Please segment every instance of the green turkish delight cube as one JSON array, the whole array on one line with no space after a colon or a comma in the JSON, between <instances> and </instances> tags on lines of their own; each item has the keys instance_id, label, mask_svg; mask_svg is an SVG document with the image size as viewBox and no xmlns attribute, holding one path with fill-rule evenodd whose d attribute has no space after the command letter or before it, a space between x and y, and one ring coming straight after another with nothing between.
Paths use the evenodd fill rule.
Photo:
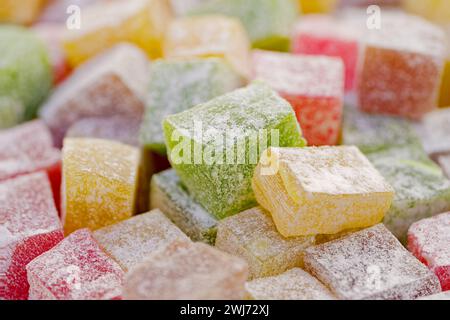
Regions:
<instances>
[{"instance_id":1,"label":"green turkish delight cube","mask_svg":"<svg viewBox=\"0 0 450 320\"><path fill-rule=\"evenodd\" d=\"M256 202L251 185L253 173L261 154L270 146L291 147L303 147L305 143L293 110L288 102L283 99L267 85L261 82L255 82L247 87L239 89L181 113L167 117L163 123L170 162L194 199L219 220L255 206Z\"/></svg>"},{"instance_id":2,"label":"green turkish delight cube","mask_svg":"<svg viewBox=\"0 0 450 320\"><path fill-rule=\"evenodd\" d=\"M33 32L21 27L9 26L0 26L0 128L4 128L12 126L22 121L29 120L35 116L38 109L47 96L52 86L52 76L48 54L44 45L36 36Z\"/></svg>"},{"instance_id":3,"label":"green turkish delight cube","mask_svg":"<svg viewBox=\"0 0 450 320\"><path fill-rule=\"evenodd\" d=\"M380 115L368 114L358 110L357 108L346 106L344 109L343 132L343 144L348 145L356 145L362 152L366 154L383 150L393 147L405 146L412 145L421 146L420 138L416 135L413 125L409 121L388 116Z\"/></svg>"},{"instance_id":4,"label":"green turkish delight cube","mask_svg":"<svg viewBox=\"0 0 450 320\"><path fill-rule=\"evenodd\" d=\"M180 61L172 60L159 60L153 63L151 67L151 82L144 119L141 126L140 139L141 143L148 149L165 155L166 151L162 126L162 121L166 116L184 111L192 107L233 90L240 86L242 81L237 74L233 72L229 66L224 60L216 58L211 58L207 59L183 60Z\"/></svg>"},{"instance_id":5,"label":"green turkish delight cube","mask_svg":"<svg viewBox=\"0 0 450 320\"><path fill-rule=\"evenodd\" d=\"M405 242L408 229L415 222L450 210L450 181L444 175L441 169L437 166L433 164L429 165L423 162L411 160L403 160L388 158L380 158L371 160L375 166L395 190L395 197L392 206L385 216L384 223L402 242Z\"/></svg>"},{"instance_id":6,"label":"green turkish delight cube","mask_svg":"<svg viewBox=\"0 0 450 320\"><path fill-rule=\"evenodd\" d=\"M159 209L177 226L194 241L199 241L214 245L217 231L217 220L192 198L182 184L178 176L174 170L170 169L157 174L152 177L150 196L150 204L152 209Z\"/></svg>"},{"instance_id":7,"label":"green turkish delight cube","mask_svg":"<svg viewBox=\"0 0 450 320\"><path fill-rule=\"evenodd\" d=\"M290 44L290 34L292 26L296 19L299 13L298 2L295 0L212 0L196 7L191 13L194 14L208 14L217 13L235 17L241 20L247 31L254 47L262 49L284 51L288 51Z\"/></svg>"}]
</instances>

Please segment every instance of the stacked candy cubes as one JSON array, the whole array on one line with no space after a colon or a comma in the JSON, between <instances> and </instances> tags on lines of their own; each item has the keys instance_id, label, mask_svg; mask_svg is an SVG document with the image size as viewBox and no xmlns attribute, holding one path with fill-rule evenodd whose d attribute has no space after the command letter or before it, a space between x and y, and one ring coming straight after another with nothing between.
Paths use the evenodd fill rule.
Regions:
<instances>
[{"instance_id":1,"label":"stacked candy cubes","mask_svg":"<svg viewBox=\"0 0 450 320\"><path fill-rule=\"evenodd\" d=\"M333 300L373 300L450 299L450 109L436 109L450 102L448 30L444 2L432 1L422 7L415 1L403 0L405 11L383 11L380 29L367 28L365 11L339 9L357 1L315 0L84 0L76 1L83 15L67 20L66 9L72 1L3 1L0 13L0 57L0 299L63 300L170 299ZM415 12L435 22L407 14Z\"/></svg>"}]
</instances>

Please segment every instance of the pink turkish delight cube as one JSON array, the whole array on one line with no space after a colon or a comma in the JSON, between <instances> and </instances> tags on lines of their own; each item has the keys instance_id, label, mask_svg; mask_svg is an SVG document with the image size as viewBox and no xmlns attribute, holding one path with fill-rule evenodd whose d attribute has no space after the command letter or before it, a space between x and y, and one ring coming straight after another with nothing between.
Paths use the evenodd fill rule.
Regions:
<instances>
[{"instance_id":1,"label":"pink turkish delight cube","mask_svg":"<svg viewBox=\"0 0 450 320\"><path fill-rule=\"evenodd\" d=\"M45 173L40 172L29 175L25 175L12 179L0 182L0 299L27 299L29 287L25 267L31 260L50 249L62 240L64 236L61 224L53 201L52 192L49 181Z\"/></svg>"},{"instance_id":2,"label":"pink turkish delight cube","mask_svg":"<svg viewBox=\"0 0 450 320\"><path fill-rule=\"evenodd\" d=\"M437 216L419 221L411 226L408 233L408 248L415 256L432 270L439 278L443 291L450 290L450 212L438 215L437 215Z\"/></svg>"},{"instance_id":3,"label":"pink turkish delight cube","mask_svg":"<svg viewBox=\"0 0 450 320\"><path fill-rule=\"evenodd\" d=\"M120 266L102 250L88 229L80 229L71 234L52 249L33 260L27 266L28 280L30 284L30 299L37 300L87 300L120 299L124 273Z\"/></svg>"},{"instance_id":4,"label":"pink turkish delight cube","mask_svg":"<svg viewBox=\"0 0 450 320\"><path fill-rule=\"evenodd\" d=\"M265 81L284 98L291 103L308 144L317 146L337 144L341 125L343 105L344 85L344 69L342 61L338 58L319 56L296 55L257 50L252 54L253 72L253 77Z\"/></svg>"},{"instance_id":5,"label":"pink turkish delight cube","mask_svg":"<svg viewBox=\"0 0 450 320\"><path fill-rule=\"evenodd\" d=\"M352 28L351 24L339 20L326 15L311 15L302 18L296 25L294 29L292 41L292 51L297 54L322 55L342 58L345 68L345 87L346 91L352 91L355 86L357 65L360 50L358 29Z\"/></svg>"}]
</instances>

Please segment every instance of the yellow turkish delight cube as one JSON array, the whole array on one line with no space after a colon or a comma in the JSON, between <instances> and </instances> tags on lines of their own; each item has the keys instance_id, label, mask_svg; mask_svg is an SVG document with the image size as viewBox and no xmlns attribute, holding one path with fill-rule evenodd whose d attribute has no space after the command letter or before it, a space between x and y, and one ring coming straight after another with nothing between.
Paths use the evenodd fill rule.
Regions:
<instances>
[{"instance_id":1,"label":"yellow turkish delight cube","mask_svg":"<svg viewBox=\"0 0 450 320\"><path fill-rule=\"evenodd\" d=\"M298 148L269 148L263 155L256 169L252 184L258 202L271 213L278 231L285 237L324 234L335 234L348 229L369 227L380 222L391 205L395 192L357 147L350 146Z\"/></svg>"},{"instance_id":2,"label":"yellow turkish delight cube","mask_svg":"<svg viewBox=\"0 0 450 320\"><path fill-rule=\"evenodd\" d=\"M169 28L166 37L164 52L165 57L170 58L215 57L224 58L242 77L248 77L250 72L249 54L250 44L248 37L245 30L240 21L234 18L218 15L205 15L201 16L181 18L174 21Z\"/></svg>"},{"instance_id":3,"label":"yellow turkish delight cube","mask_svg":"<svg viewBox=\"0 0 450 320\"><path fill-rule=\"evenodd\" d=\"M64 47L69 61L71 65L76 66L104 50L109 48L118 43L123 42L130 42L142 48L148 54L150 58L156 58L161 57L162 53L163 36L171 19L172 15L169 5L166 0L139 0L119 1L115 0L104 3L95 4L84 9L81 16L79 28L73 28L68 30L64 38Z\"/></svg>"},{"instance_id":4,"label":"yellow turkish delight cube","mask_svg":"<svg viewBox=\"0 0 450 320\"><path fill-rule=\"evenodd\" d=\"M69 138L64 140L63 157L62 214L66 234L82 228L87 228L94 230L113 224L131 217L134 211L137 183L137 177L140 155L138 148L111 141L96 139Z\"/></svg>"},{"instance_id":5,"label":"yellow turkish delight cube","mask_svg":"<svg viewBox=\"0 0 450 320\"><path fill-rule=\"evenodd\" d=\"M0 22L7 22L23 24L30 24L36 20L45 4L46 0L0 0Z\"/></svg>"},{"instance_id":6,"label":"yellow turkish delight cube","mask_svg":"<svg viewBox=\"0 0 450 320\"><path fill-rule=\"evenodd\" d=\"M338 0L298 0L300 4L300 6L302 13L326 13L334 11L336 9L338 2Z\"/></svg>"},{"instance_id":7,"label":"yellow turkish delight cube","mask_svg":"<svg viewBox=\"0 0 450 320\"><path fill-rule=\"evenodd\" d=\"M441 87L439 103L440 108L441 107L450 107L450 57L449 57L445 65Z\"/></svg>"}]
</instances>

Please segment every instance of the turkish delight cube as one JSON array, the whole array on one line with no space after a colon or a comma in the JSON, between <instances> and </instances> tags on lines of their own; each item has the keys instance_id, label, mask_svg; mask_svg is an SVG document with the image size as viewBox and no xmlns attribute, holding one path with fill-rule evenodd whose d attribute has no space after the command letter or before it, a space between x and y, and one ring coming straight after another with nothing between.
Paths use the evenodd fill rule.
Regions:
<instances>
[{"instance_id":1,"label":"turkish delight cube","mask_svg":"<svg viewBox=\"0 0 450 320\"><path fill-rule=\"evenodd\" d=\"M74 123L68 130L65 136L69 138L93 138L116 141L125 144L131 145L137 147L139 146L139 128L141 124L142 118L138 116L134 116L112 115L113 116L101 117L96 117L84 118Z\"/></svg>"},{"instance_id":2,"label":"turkish delight cube","mask_svg":"<svg viewBox=\"0 0 450 320\"><path fill-rule=\"evenodd\" d=\"M36 35L31 31L24 28L14 26L0 25L0 58L1 62L0 75L0 129L10 127L24 121L32 119L35 116L38 109L49 93L52 86L52 76L48 53L44 45Z\"/></svg>"},{"instance_id":3,"label":"turkish delight cube","mask_svg":"<svg viewBox=\"0 0 450 320\"><path fill-rule=\"evenodd\" d=\"M295 267L301 267L303 263L303 251L308 247L315 243L315 236L310 236L286 238L279 234L268 212L265 212L261 207L257 207L219 221L216 242L215 246L219 249L242 258L247 261L249 268L249 278L252 279L272 276L277 275Z\"/></svg>"},{"instance_id":4,"label":"turkish delight cube","mask_svg":"<svg viewBox=\"0 0 450 320\"><path fill-rule=\"evenodd\" d=\"M10 0L2 0L0 11L0 22L16 23L21 24L30 24L34 22L38 17L45 4L46 0L24 0L20 1Z\"/></svg>"},{"instance_id":5,"label":"turkish delight cube","mask_svg":"<svg viewBox=\"0 0 450 320\"><path fill-rule=\"evenodd\" d=\"M253 177L253 188L258 202L271 213L278 231L285 237L324 234L335 234L348 229L369 227L380 222L391 205L394 195L393 189L360 151L356 147L350 146L333 147L283 148L269 148L263 155Z\"/></svg>"},{"instance_id":6,"label":"turkish delight cube","mask_svg":"<svg viewBox=\"0 0 450 320\"><path fill-rule=\"evenodd\" d=\"M236 257L231 256L203 243L197 243L175 242L164 249L155 253L147 258L144 262L131 270L126 276L123 295L125 299L142 300L210 300L228 300L243 299L245 290L245 283L247 276L247 266L244 261Z\"/></svg>"},{"instance_id":7,"label":"turkish delight cube","mask_svg":"<svg viewBox=\"0 0 450 320\"><path fill-rule=\"evenodd\" d=\"M179 177L195 200L218 219L232 215L255 206L256 202L251 187L251 179L260 155L270 145L300 147L304 145L300 129L291 106L265 84L258 82L219 97L181 113L167 117L163 124L170 160Z\"/></svg>"},{"instance_id":8,"label":"turkish delight cube","mask_svg":"<svg viewBox=\"0 0 450 320\"><path fill-rule=\"evenodd\" d=\"M362 110L372 113L390 114L415 119L419 119L437 107L438 95L446 53L445 34L440 28L416 16L410 16L403 13L390 13L386 12L383 16L381 29L371 30L365 38L366 46L362 63L361 72L358 82L359 103Z\"/></svg>"},{"instance_id":9,"label":"turkish delight cube","mask_svg":"<svg viewBox=\"0 0 450 320\"><path fill-rule=\"evenodd\" d=\"M337 144L340 132L343 107L344 83L344 76L343 65L340 59L328 57L304 56L258 50L253 52L252 58L253 72L253 77L264 80L285 99L290 102L296 114L304 135L309 145L333 145Z\"/></svg>"},{"instance_id":10,"label":"turkish delight cube","mask_svg":"<svg viewBox=\"0 0 450 320\"><path fill-rule=\"evenodd\" d=\"M124 273L120 267L115 261L102 251L89 230L81 229L71 234L52 249L36 258L27 265L27 274L30 285L30 300L99 300L118 299L121 295Z\"/></svg>"},{"instance_id":11,"label":"turkish delight cube","mask_svg":"<svg viewBox=\"0 0 450 320\"><path fill-rule=\"evenodd\" d=\"M164 48L164 54L165 58L198 58L213 57L224 58L237 73L245 78L249 76L249 50L250 44L246 33L239 20L232 18L219 15L207 15L203 16L179 18L174 21L170 26L167 32Z\"/></svg>"},{"instance_id":12,"label":"turkish delight cube","mask_svg":"<svg viewBox=\"0 0 450 320\"><path fill-rule=\"evenodd\" d=\"M292 26L298 16L298 6L295 0L248 0L244 1L240 0L212 0L193 8L191 13L198 14L222 14L240 19L247 31L251 40L253 47L270 50L288 51L290 42L289 38Z\"/></svg>"},{"instance_id":13,"label":"turkish delight cube","mask_svg":"<svg viewBox=\"0 0 450 320\"><path fill-rule=\"evenodd\" d=\"M64 38L64 46L68 59L72 66L76 66L107 49L122 42L127 42L132 43L141 48L152 58L157 58L162 56L162 46L164 34L171 20L172 14L170 7L167 0L131 0L127 1L101 1L85 7L80 17L80 27L69 28Z\"/></svg>"},{"instance_id":14,"label":"turkish delight cube","mask_svg":"<svg viewBox=\"0 0 450 320\"><path fill-rule=\"evenodd\" d=\"M401 244L381 223L372 227L353 234L345 238L309 248L305 252L305 269L316 277L324 284L340 299L353 300L367 299L372 300L410 300L440 292L441 288L437 277L405 249Z\"/></svg>"},{"instance_id":15,"label":"turkish delight cube","mask_svg":"<svg viewBox=\"0 0 450 320\"><path fill-rule=\"evenodd\" d=\"M28 298L29 287L25 267L31 260L50 249L63 239L64 235L53 200L51 187L47 176L43 173L36 173L0 182L0 300L5 299L20 300Z\"/></svg>"},{"instance_id":16,"label":"turkish delight cube","mask_svg":"<svg viewBox=\"0 0 450 320\"><path fill-rule=\"evenodd\" d=\"M450 210L450 181L443 174L439 167L435 163L430 164L409 159L394 159L389 157L385 158L384 157L376 158L376 154L372 154L371 160L375 166L395 190L395 196L391 207L385 216L384 223L389 230L403 242L405 242L408 229L413 222Z\"/></svg>"},{"instance_id":17,"label":"turkish delight cube","mask_svg":"<svg viewBox=\"0 0 450 320\"><path fill-rule=\"evenodd\" d=\"M159 209L174 223L194 241L201 241L209 244L214 245L217 231L217 219L209 213L192 198L182 184L178 176L174 170L170 169L152 176L150 196L150 205L152 209Z\"/></svg>"},{"instance_id":18,"label":"turkish delight cube","mask_svg":"<svg viewBox=\"0 0 450 320\"><path fill-rule=\"evenodd\" d=\"M192 107L233 90L240 86L241 82L240 78L229 66L223 59L211 58L209 59L196 59L179 61L169 60L160 60L152 63L151 72L151 82L147 102L147 106L144 120L141 127L140 141L146 148L164 155L166 154L165 142L161 123L166 116L184 111Z\"/></svg>"},{"instance_id":19,"label":"turkish delight cube","mask_svg":"<svg viewBox=\"0 0 450 320\"><path fill-rule=\"evenodd\" d=\"M136 216L127 220L102 228L94 232L93 235L102 249L108 254L121 266L124 271L127 271L142 261L150 254L161 249L175 241L190 241L188 237L164 216L164 214L158 210Z\"/></svg>"},{"instance_id":20,"label":"turkish delight cube","mask_svg":"<svg viewBox=\"0 0 450 320\"><path fill-rule=\"evenodd\" d=\"M408 232L408 248L415 256L432 270L436 274L440 281L443 291L450 290L450 212L448 212L426 219L417 222L412 225Z\"/></svg>"},{"instance_id":21,"label":"turkish delight cube","mask_svg":"<svg viewBox=\"0 0 450 320\"><path fill-rule=\"evenodd\" d=\"M346 91L352 91L355 86L358 59L360 54L360 36L354 26L343 19L339 20L326 15L314 15L304 17L295 25L292 37L292 51L297 54L317 55L321 55L341 58L345 67L345 87Z\"/></svg>"},{"instance_id":22,"label":"turkish delight cube","mask_svg":"<svg viewBox=\"0 0 450 320\"><path fill-rule=\"evenodd\" d=\"M177 16L183 16L189 13L190 12L198 6L211 0L170 0L171 5L174 12Z\"/></svg>"},{"instance_id":23,"label":"turkish delight cube","mask_svg":"<svg viewBox=\"0 0 450 320\"><path fill-rule=\"evenodd\" d=\"M321 283L315 278L301 269L297 268L294 268L279 275L265 278L256 279L246 283L247 295L249 299L256 300L334 300L336 299L330 291Z\"/></svg>"},{"instance_id":24,"label":"turkish delight cube","mask_svg":"<svg viewBox=\"0 0 450 320\"><path fill-rule=\"evenodd\" d=\"M381 151L392 148L395 149L412 146L418 146L423 150L421 140L414 130L415 128L409 120L382 115L377 115L365 113L353 107L346 106L344 109L343 126L342 141L344 145L356 145L363 153L368 154Z\"/></svg>"},{"instance_id":25,"label":"turkish delight cube","mask_svg":"<svg viewBox=\"0 0 450 320\"><path fill-rule=\"evenodd\" d=\"M149 62L143 52L134 46L127 44L120 44L84 64L75 71L62 85L58 87L41 109L40 116L51 129L54 137L55 143L60 146L67 130L70 126L82 118L118 115L141 117L144 109L144 100L149 79Z\"/></svg>"},{"instance_id":26,"label":"turkish delight cube","mask_svg":"<svg viewBox=\"0 0 450 320\"><path fill-rule=\"evenodd\" d=\"M139 149L112 141L95 139L69 138L65 140L63 151L63 191L62 195L63 206L62 210L65 233L69 234L77 229L88 228L95 230L121 221L131 217L134 213L136 196L139 161Z\"/></svg>"}]
</instances>

